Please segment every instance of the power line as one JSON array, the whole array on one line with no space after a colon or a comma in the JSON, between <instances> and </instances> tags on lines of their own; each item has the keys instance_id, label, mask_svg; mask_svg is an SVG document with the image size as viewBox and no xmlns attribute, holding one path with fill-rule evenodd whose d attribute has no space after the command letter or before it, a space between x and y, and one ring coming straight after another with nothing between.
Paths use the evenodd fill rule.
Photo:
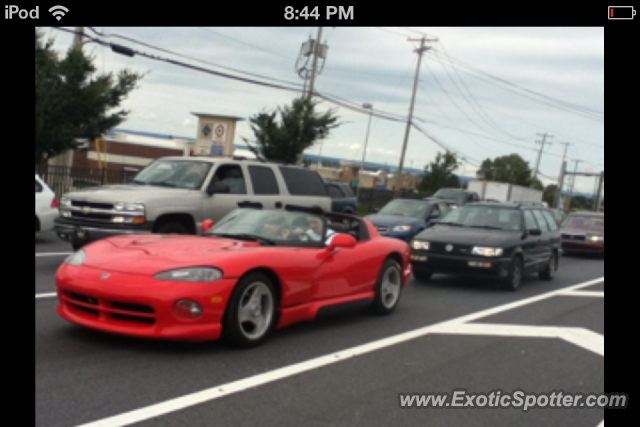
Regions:
<instances>
[{"instance_id":1,"label":"power line","mask_svg":"<svg viewBox=\"0 0 640 427\"><path fill-rule=\"evenodd\" d=\"M290 60L294 59L293 58L258 46L245 42L236 38L225 35L210 29L206 27L197 27L221 37L231 40L243 45L268 53Z\"/></svg>"},{"instance_id":2,"label":"power line","mask_svg":"<svg viewBox=\"0 0 640 427\"><path fill-rule=\"evenodd\" d=\"M300 89L271 83L263 82L243 77L208 69L190 64L137 51L124 46L106 42L96 38L84 34L84 37L89 39L97 44L109 47L115 52L130 56L138 55L147 58L168 63L201 72L235 80L271 88L296 92L300 92ZM402 122L407 120L399 116L393 117L387 114L378 113L363 109L360 105L352 101L342 100L338 96L316 93L315 95L330 102L348 109L368 115L373 113L373 116L387 120ZM77 32L60 27L53 27L59 30L73 34Z\"/></svg>"},{"instance_id":3,"label":"power line","mask_svg":"<svg viewBox=\"0 0 640 427\"><path fill-rule=\"evenodd\" d=\"M471 104L460 90L454 80L449 73L445 64L440 58L438 53L434 54L447 73L447 74L456 87L458 91L478 114L486 122L492 127L511 138L521 140L525 140L525 138L512 135L497 124L486 112L478 102L464 82L464 81L460 76L456 67L451 66L463 87L469 95L470 99L478 108L476 109L473 104ZM443 44L441 43L443 51L446 57L450 58Z\"/></svg>"},{"instance_id":4,"label":"power line","mask_svg":"<svg viewBox=\"0 0 640 427\"><path fill-rule=\"evenodd\" d=\"M513 83L506 80L492 75L456 59L447 58L455 67L455 63L462 64L461 67L474 71L472 72L466 71L461 69L460 71L491 84L495 85L495 83L486 80L473 73L474 72L486 76L490 79L498 81L504 84L518 89L527 93L525 94L503 86L496 86L503 89L536 101L540 103L554 107L592 120L604 122L604 113L599 112L579 106L536 92ZM533 97L527 94L532 94L537 97ZM433 57L435 54L431 54Z\"/></svg>"},{"instance_id":5,"label":"power line","mask_svg":"<svg viewBox=\"0 0 640 427\"><path fill-rule=\"evenodd\" d=\"M101 37L114 37L129 41L143 46L179 57L214 66L219 68L244 74L264 79L293 85L302 86L298 83L270 77L233 68L224 66L208 61L182 54L166 49L162 48L124 36L117 34L102 34L91 27L87 27Z\"/></svg>"}]
</instances>

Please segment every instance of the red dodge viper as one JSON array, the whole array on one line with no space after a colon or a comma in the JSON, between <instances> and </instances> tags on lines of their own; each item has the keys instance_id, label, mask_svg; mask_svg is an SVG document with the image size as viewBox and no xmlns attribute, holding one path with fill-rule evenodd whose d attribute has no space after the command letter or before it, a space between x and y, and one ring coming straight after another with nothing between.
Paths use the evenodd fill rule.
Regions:
<instances>
[{"instance_id":1,"label":"red dodge viper","mask_svg":"<svg viewBox=\"0 0 640 427\"><path fill-rule=\"evenodd\" d=\"M141 337L195 341L213 340L224 337L237 346L249 347L261 344L273 329L316 318L321 312L352 305L365 305L376 314L388 314L396 308L403 288L411 274L410 249L406 242L380 236L371 223L356 216L337 214L323 214L312 209L289 207L285 210L236 209L211 228L211 221L204 222L202 236L168 235L140 235L118 236L97 241L72 254L57 271L56 280L59 301L57 311L63 318L80 325L108 332Z\"/></svg>"}]
</instances>

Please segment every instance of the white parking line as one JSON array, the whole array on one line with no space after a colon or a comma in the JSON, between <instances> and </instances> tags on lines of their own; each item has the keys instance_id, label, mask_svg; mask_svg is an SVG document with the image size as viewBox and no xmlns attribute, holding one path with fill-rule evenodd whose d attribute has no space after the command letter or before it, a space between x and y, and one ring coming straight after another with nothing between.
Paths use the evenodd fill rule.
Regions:
<instances>
[{"instance_id":1,"label":"white parking line","mask_svg":"<svg viewBox=\"0 0 640 427\"><path fill-rule=\"evenodd\" d=\"M36 253L35 256L38 257L60 256L67 256L72 254L72 252L56 252L52 253Z\"/></svg>"},{"instance_id":2,"label":"white parking line","mask_svg":"<svg viewBox=\"0 0 640 427\"><path fill-rule=\"evenodd\" d=\"M246 390L346 360L434 333L446 326L460 324L557 296L562 292L585 287L604 281L603 277L598 279L526 299L485 310L479 312L393 336L331 354L323 356L229 383L221 385L124 413L85 424L78 427L120 427L143 421Z\"/></svg>"},{"instance_id":3,"label":"white parking line","mask_svg":"<svg viewBox=\"0 0 640 427\"><path fill-rule=\"evenodd\" d=\"M47 293L35 294L35 298L37 299L46 298L56 297L58 293L54 292L52 293Z\"/></svg>"},{"instance_id":4,"label":"white parking line","mask_svg":"<svg viewBox=\"0 0 640 427\"><path fill-rule=\"evenodd\" d=\"M604 292L600 291L579 291L573 290L575 291L569 291L561 293L560 295L567 296L574 296L593 297L600 297L604 298Z\"/></svg>"}]
</instances>

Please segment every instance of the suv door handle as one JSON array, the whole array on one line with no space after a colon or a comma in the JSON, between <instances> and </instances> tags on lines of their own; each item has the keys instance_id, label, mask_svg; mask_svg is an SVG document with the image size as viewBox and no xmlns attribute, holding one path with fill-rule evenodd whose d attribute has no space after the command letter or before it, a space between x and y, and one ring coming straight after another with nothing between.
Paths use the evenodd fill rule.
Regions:
<instances>
[{"instance_id":1,"label":"suv door handle","mask_svg":"<svg viewBox=\"0 0 640 427\"><path fill-rule=\"evenodd\" d=\"M280 202L276 202L275 205L276 208L282 208L282 203Z\"/></svg>"}]
</instances>

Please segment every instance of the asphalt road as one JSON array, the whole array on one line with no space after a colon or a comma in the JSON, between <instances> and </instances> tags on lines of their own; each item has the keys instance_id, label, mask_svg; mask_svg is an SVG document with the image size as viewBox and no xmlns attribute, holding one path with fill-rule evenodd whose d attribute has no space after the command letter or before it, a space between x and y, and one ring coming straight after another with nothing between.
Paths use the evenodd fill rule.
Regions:
<instances>
[{"instance_id":1,"label":"asphalt road","mask_svg":"<svg viewBox=\"0 0 640 427\"><path fill-rule=\"evenodd\" d=\"M563 257L555 281L545 282L531 275L517 292L505 291L489 283L437 275L429 285L411 281L403 292L400 304L394 314L383 318L357 313L345 314L276 331L265 345L252 350L236 350L221 343L189 344L141 340L105 334L75 326L56 316L54 273L71 248L50 232L36 235L36 426L73 426L103 420L102 426L128 425L191 426L437 426L598 426L604 418L604 409L533 409L526 413L518 409L437 408L400 409L398 392L434 393L463 389L473 392L522 389L528 392L604 392L604 258L591 256ZM590 281L594 282L571 293L552 292Z\"/></svg>"}]
</instances>

